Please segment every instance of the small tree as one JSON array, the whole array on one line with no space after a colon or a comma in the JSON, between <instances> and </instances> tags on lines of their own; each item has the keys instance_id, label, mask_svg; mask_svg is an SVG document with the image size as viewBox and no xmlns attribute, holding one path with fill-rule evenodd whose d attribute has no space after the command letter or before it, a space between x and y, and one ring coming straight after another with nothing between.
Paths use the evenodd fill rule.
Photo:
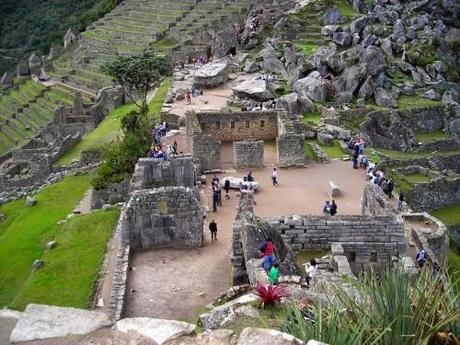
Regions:
<instances>
[{"instance_id":1,"label":"small tree","mask_svg":"<svg viewBox=\"0 0 460 345\"><path fill-rule=\"evenodd\" d=\"M119 56L112 61L108 62L101 67L102 71L108 75L122 87L124 93L135 104L140 108L140 114L143 115L147 113L147 95L149 91L159 85L163 76L169 75L170 71L170 65L169 60L165 57L147 53L142 56L133 56L127 57L123 56Z\"/></svg>"}]
</instances>

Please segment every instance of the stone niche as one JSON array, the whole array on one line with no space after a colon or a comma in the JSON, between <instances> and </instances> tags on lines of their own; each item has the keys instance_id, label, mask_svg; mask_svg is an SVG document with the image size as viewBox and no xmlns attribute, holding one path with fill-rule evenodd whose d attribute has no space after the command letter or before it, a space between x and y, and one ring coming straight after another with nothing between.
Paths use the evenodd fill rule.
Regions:
<instances>
[{"instance_id":1,"label":"stone niche","mask_svg":"<svg viewBox=\"0 0 460 345\"><path fill-rule=\"evenodd\" d=\"M263 166L264 158L264 140L259 140L257 141L247 141L233 142L234 162L235 168L239 169L246 168L257 168Z\"/></svg>"},{"instance_id":2,"label":"stone niche","mask_svg":"<svg viewBox=\"0 0 460 345\"><path fill-rule=\"evenodd\" d=\"M133 250L161 246L180 247L201 247L203 240L203 211L193 189L181 186L179 187L163 187L151 190L140 190L133 193L124 211L122 218L122 227L123 239L128 242Z\"/></svg>"}]
</instances>

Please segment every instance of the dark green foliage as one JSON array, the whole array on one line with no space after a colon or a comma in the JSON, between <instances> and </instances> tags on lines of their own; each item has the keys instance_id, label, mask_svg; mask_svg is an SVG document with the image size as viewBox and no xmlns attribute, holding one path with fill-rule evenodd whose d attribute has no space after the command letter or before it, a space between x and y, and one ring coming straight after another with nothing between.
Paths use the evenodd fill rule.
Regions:
<instances>
[{"instance_id":1,"label":"dark green foliage","mask_svg":"<svg viewBox=\"0 0 460 345\"><path fill-rule=\"evenodd\" d=\"M104 15L116 6L118 0L54 0L50 1L40 0L0 0L0 12L2 16L0 23L0 55L5 56L0 58L0 73L13 68L19 60L34 50L39 54L47 54L52 45L58 43L62 44L63 36L69 27L76 31L82 31L88 25ZM10 57L13 59L5 59L4 57Z\"/></svg>"},{"instance_id":2,"label":"dark green foliage","mask_svg":"<svg viewBox=\"0 0 460 345\"><path fill-rule=\"evenodd\" d=\"M160 84L161 78L170 73L170 63L167 57L150 54L145 54L142 56L120 56L102 66L102 71L113 78L122 87L124 92L140 109L142 114L147 112L147 92Z\"/></svg>"}]
</instances>

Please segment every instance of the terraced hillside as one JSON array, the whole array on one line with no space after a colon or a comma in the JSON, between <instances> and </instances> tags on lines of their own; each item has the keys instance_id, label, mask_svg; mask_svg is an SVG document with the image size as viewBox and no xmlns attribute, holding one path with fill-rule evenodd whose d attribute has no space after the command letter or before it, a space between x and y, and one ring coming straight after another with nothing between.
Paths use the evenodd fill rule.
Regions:
<instances>
[{"instance_id":1,"label":"terraced hillside","mask_svg":"<svg viewBox=\"0 0 460 345\"><path fill-rule=\"evenodd\" d=\"M53 63L55 69L50 74L55 78L76 87L95 93L99 88L111 85L111 81L100 72L100 67L106 60L118 55L137 55L151 49L164 52L169 48L175 47L193 37L199 32L208 28L216 29L236 16L248 12L253 1L249 0L235 0L223 2L219 0L125 0L112 11L91 25L81 34L80 45L67 52ZM165 38L168 44L164 44Z\"/></svg>"},{"instance_id":2,"label":"terraced hillside","mask_svg":"<svg viewBox=\"0 0 460 345\"><path fill-rule=\"evenodd\" d=\"M0 97L0 155L4 154L16 146L25 143L28 139L36 134L52 120L55 110L64 105L72 105L75 92L59 85L50 87L46 87L39 83L31 81L27 81L22 83L8 94L4 95ZM90 101L85 96L85 101Z\"/></svg>"}]
</instances>

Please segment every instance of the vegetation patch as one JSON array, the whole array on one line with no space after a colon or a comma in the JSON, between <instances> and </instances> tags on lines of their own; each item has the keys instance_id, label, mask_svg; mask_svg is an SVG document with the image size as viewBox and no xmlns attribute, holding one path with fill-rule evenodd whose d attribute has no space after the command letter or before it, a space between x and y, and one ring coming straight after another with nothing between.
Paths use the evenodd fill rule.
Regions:
<instances>
[{"instance_id":1,"label":"vegetation patch","mask_svg":"<svg viewBox=\"0 0 460 345\"><path fill-rule=\"evenodd\" d=\"M296 46L304 55L308 57L314 54L319 47L319 46L315 44L298 42L296 45Z\"/></svg>"},{"instance_id":2,"label":"vegetation patch","mask_svg":"<svg viewBox=\"0 0 460 345\"><path fill-rule=\"evenodd\" d=\"M446 226L450 226L458 224L460 224L460 204L452 206L448 207L447 207L433 211L431 212L433 216L441 220Z\"/></svg>"},{"instance_id":3,"label":"vegetation patch","mask_svg":"<svg viewBox=\"0 0 460 345\"><path fill-rule=\"evenodd\" d=\"M312 113L304 113L303 116L302 122L306 124L309 124L314 126L318 126L320 121L322 118L321 114L319 112L316 112Z\"/></svg>"},{"instance_id":4,"label":"vegetation patch","mask_svg":"<svg viewBox=\"0 0 460 345\"><path fill-rule=\"evenodd\" d=\"M440 101L436 101L425 98L418 96L411 96L403 95L399 97L397 101L398 105L398 109L403 110L408 110L418 108L428 107L440 105L441 103Z\"/></svg>"},{"instance_id":5,"label":"vegetation patch","mask_svg":"<svg viewBox=\"0 0 460 345\"><path fill-rule=\"evenodd\" d=\"M405 175L405 176L408 182L413 184L417 183L421 183L430 182L432 177L418 173L413 173L415 174Z\"/></svg>"},{"instance_id":6,"label":"vegetation patch","mask_svg":"<svg viewBox=\"0 0 460 345\"><path fill-rule=\"evenodd\" d=\"M92 131L86 136L76 145L71 149L56 162L56 165L63 166L70 164L75 160L79 160L82 151L91 151L100 150L103 145L113 141L118 141L121 133L121 119L127 114L135 109L134 104L126 104L119 107L106 116L96 129Z\"/></svg>"},{"instance_id":7,"label":"vegetation patch","mask_svg":"<svg viewBox=\"0 0 460 345\"><path fill-rule=\"evenodd\" d=\"M14 300L20 295L34 274L31 270L34 260L42 258L44 254L46 243L57 238L61 226L56 223L65 218L76 206L90 186L90 180L88 176L70 176L57 183L47 187L36 196L37 204L32 207L26 207L24 198L0 206L0 212L5 215L6 220L0 223L0 308L11 305ZM71 260L81 259L75 250L67 250L72 253ZM74 277L70 276L66 277L77 285L78 274ZM50 289L48 284L44 289ZM85 244L90 247L92 243ZM54 272L57 276L60 272Z\"/></svg>"},{"instance_id":8,"label":"vegetation patch","mask_svg":"<svg viewBox=\"0 0 460 345\"><path fill-rule=\"evenodd\" d=\"M439 140L443 140L451 138L450 137L449 133L442 131L436 131L434 132L417 132L415 133L416 141L423 144Z\"/></svg>"}]
</instances>

